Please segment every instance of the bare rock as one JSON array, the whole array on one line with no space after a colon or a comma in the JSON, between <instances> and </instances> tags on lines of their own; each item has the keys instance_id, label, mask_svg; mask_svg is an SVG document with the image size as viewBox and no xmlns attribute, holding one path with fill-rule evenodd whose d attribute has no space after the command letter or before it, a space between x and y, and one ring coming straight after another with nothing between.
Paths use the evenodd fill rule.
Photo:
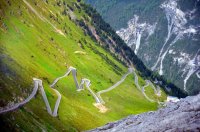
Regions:
<instances>
[{"instance_id":1,"label":"bare rock","mask_svg":"<svg viewBox=\"0 0 200 132\"><path fill-rule=\"evenodd\" d=\"M181 99L179 102L173 103L168 104L165 108L162 108L154 112L149 112L137 115L133 115L121 120L111 123L109 123L102 127L97 128L93 130L88 131L91 132L175 132L186 131L199 132L200 130L200 94L195 96L190 96L184 99Z\"/></svg>"}]
</instances>

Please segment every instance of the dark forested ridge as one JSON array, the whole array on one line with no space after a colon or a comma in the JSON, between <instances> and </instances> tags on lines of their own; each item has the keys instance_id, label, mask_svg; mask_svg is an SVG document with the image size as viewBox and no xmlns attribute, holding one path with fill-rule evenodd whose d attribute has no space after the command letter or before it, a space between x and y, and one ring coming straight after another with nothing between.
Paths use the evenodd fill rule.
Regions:
<instances>
[{"instance_id":1,"label":"dark forested ridge","mask_svg":"<svg viewBox=\"0 0 200 132\"><path fill-rule=\"evenodd\" d=\"M125 65L130 66L132 65L140 72L141 76L142 76L153 81L157 80L159 84L163 89L164 87L165 92L169 93L171 95L179 97L184 97L188 94L185 93L176 86L155 72L150 71L143 63L134 53L132 49L126 45L122 39L120 38L109 24L105 22L97 11L89 5L85 4L81 4L81 5L86 12L92 19L91 24L95 27L96 31L96 33L100 36L100 40L102 40L98 43L104 42L102 46L107 50L111 50L111 52L114 48L113 54L116 58L120 59L121 62L127 64ZM91 34L93 33L88 33L93 37L91 38L96 38ZM113 40L112 42L110 39L110 38ZM113 42L114 40L114 44Z\"/></svg>"},{"instance_id":2,"label":"dark forested ridge","mask_svg":"<svg viewBox=\"0 0 200 132\"><path fill-rule=\"evenodd\" d=\"M180 88L184 91L191 95L198 94L200 90L200 72L199 68L200 58L200 44L200 18L200 1L196 0L189 1L185 0L122 0L84 0L93 6L98 11L105 21L109 23L116 32L137 55L148 68L154 71L163 76L168 80Z\"/></svg>"}]
</instances>

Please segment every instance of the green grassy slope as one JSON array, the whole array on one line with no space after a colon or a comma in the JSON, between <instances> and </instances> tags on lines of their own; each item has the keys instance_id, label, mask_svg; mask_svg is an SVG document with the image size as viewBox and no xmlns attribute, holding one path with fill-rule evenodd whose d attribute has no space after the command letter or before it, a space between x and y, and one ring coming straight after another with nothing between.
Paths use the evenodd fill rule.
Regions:
<instances>
[{"instance_id":1,"label":"green grassy slope","mask_svg":"<svg viewBox=\"0 0 200 132\"><path fill-rule=\"evenodd\" d=\"M85 14L84 11L79 11L75 9L70 13L71 17L62 14L65 8L69 11L76 1L70 0L64 2L45 0L47 1L36 0L28 1L31 6L38 12L38 16L21 0L2 0L0 3L0 22L1 26L0 31L0 89L1 107L7 105L9 101L19 102L27 97L31 92L33 87L32 78L35 77L43 80L43 84L52 108L56 99L56 94L51 90L49 86L55 78L64 74L69 66L77 67L78 76L79 80L84 77L90 79L92 83L91 88L95 91L105 89L112 85L120 79L122 75L127 72L127 68L119 62L108 52L102 48L92 39L87 35L85 35L83 30L73 22L72 17L80 18ZM90 129L121 118L131 114L136 114L151 110L157 109L157 104L148 102L134 84L134 79L131 75L116 89L108 93L102 95L106 102L105 106L109 109L107 113L100 113L97 108L93 106L94 100L88 91L77 92L75 86L72 75L64 79L57 84L56 89L62 94L62 98L58 114L59 116L55 118L50 116L47 112L44 103L40 94L37 94L36 98L32 100L23 107L16 111L1 115L1 129L7 131L11 130L40 131L44 130L53 131L78 131ZM82 51L87 54L75 54L76 51ZM90 49L96 49L101 55L96 52ZM59 31L65 33L63 35ZM102 54L107 57L102 57ZM143 82L142 78L139 79Z\"/></svg>"}]
</instances>

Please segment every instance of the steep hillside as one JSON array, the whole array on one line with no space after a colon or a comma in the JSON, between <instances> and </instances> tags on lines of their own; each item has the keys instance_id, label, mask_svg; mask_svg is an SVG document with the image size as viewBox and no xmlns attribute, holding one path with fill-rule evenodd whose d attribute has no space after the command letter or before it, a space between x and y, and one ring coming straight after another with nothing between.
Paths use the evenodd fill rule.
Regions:
<instances>
[{"instance_id":1,"label":"steep hillside","mask_svg":"<svg viewBox=\"0 0 200 132\"><path fill-rule=\"evenodd\" d=\"M200 90L200 80L199 71L200 61L199 56L200 44L199 46L200 38L200 28L199 30L200 22L199 15L200 9L200 1L196 0L191 1L183 0L159 0L161 1L153 0L122 0L124 1L116 0L109 1L107 0L85 0L89 3L94 6L97 10L103 17L116 31L119 36L126 42L128 46L132 48L134 52L144 63L148 68L154 71L163 76L176 85L181 88L185 91L190 94L197 94Z\"/></svg>"},{"instance_id":2,"label":"steep hillside","mask_svg":"<svg viewBox=\"0 0 200 132\"><path fill-rule=\"evenodd\" d=\"M163 131L177 132L177 131L181 132L186 131L199 131L200 127L199 125L200 119L200 102L199 104L200 98L200 94L196 96L191 96L184 99L181 99L179 102L175 103L168 103L167 107L158 110L158 111L154 112L150 112L137 115L133 115L116 122L106 124L105 126L94 129L89 132L130 132L141 132L139 131L145 132L154 131L158 132Z\"/></svg>"},{"instance_id":3,"label":"steep hillside","mask_svg":"<svg viewBox=\"0 0 200 132\"><path fill-rule=\"evenodd\" d=\"M79 1L71 0L59 0L55 1L45 0L1 0L0 3L0 108L0 126L2 131L78 131L90 129L121 118L131 114L136 114L151 110L156 110L161 102L166 99L165 92L160 90L159 86L154 87L149 81L145 81L140 75L143 75L134 68L140 67L134 64L139 59L134 55L132 60L128 58L127 53L122 50L115 52L117 48L122 47L131 50L123 43L117 43L116 38L123 42L113 31L109 32L110 26L104 27L95 20L101 20L102 24L105 24L97 13L92 14L91 9ZM58 82L55 79L64 75L66 72L66 77ZM101 98L101 102L95 101L96 97ZM86 84L85 90L82 90L84 84ZM145 68L141 61L139 64ZM131 66L130 70L126 65ZM108 91L101 92L103 89ZM55 110L51 110L55 106Z\"/></svg>"}]
</instances>

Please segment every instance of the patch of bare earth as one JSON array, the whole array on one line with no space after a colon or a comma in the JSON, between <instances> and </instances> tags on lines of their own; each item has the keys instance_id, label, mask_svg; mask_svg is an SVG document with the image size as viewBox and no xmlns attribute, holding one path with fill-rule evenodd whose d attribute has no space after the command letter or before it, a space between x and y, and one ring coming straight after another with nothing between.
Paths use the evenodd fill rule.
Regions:
<instances>
[{"instance_id":1,"label":"patch of bare earth","mask_svg":"<svg viewBox=\"0 0 200 132\"><path fill-rule=\"evenodd\" d=\"M102 104L100 103L94 103L93 105L100 110L99 111L99 112L104 113L106 113L108 110L108 108Z\"/></svg>"}]
</instances>

